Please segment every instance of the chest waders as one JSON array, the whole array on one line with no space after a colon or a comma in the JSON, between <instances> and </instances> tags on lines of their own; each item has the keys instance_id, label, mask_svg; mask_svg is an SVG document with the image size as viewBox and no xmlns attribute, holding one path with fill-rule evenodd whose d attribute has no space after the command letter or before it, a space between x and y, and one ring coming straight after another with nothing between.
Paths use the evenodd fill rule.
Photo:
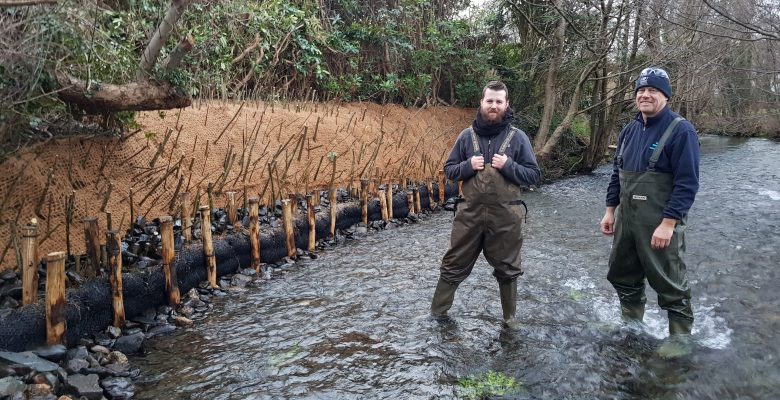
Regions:
<instances>
[{"instance_id":1,"label":"chest waders","mask_svg":"<svg viewBox=\"0 0 780 400\"><path fill-rule=\"evenodd\" d=\"M520 200L521 188L503 177L500 172L489 164L485 164L485 168L470 179L463 182L462 189L464 199L459 205L454 218L449 247L443 258L440 270L440 278L432 301L431 312L435 317L444 317L452 304L455 292L459 284L469 276L481 251L494 270L493 274L499 283L504 321L514 321L516 310L517 288L516 278L523 273L521 268L522 222L525 215L525 206ZM515 133L513 128L507 135L496 154L503 154ZM471 136L475 155L482 155L475 132L471 129Z\"/></svg>"},{"instance_id":2,"label":"chest waders","mask_svg":"<svg viewBox=\"0 0 780 400\"><path fill-rule=\"evenodd\" d=\"M642 321L646 299L644 278L657 293L659 306L668 312L670 334L690 334L693 322L693 314L690 302L690 295L683 256L685 249L684 231L686 224L685 218L677 223L668 248L654 251L651 246L652 235L663 219L663 211L670 197L673 187L673 177L671 173L663 173L655 170L655 166L666 143L675 127L683 119L678 117L667 127L650 158L647 170L642 172L623 171L623 154L625 139L618 153L620 191L620 203L616 211L614 240L609 262L608 279L616 290L620 301L623 321Z\"/></svg>"}]
</instances>

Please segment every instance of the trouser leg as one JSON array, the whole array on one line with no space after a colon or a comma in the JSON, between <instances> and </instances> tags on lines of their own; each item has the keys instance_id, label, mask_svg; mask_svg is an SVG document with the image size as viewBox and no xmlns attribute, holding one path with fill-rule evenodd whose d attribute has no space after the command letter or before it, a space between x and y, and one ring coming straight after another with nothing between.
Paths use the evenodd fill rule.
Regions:
<instances>
[{"instance_id":1,"label":"trouser leg","mask_svg":"<svg viewBox=\"0 0 780 400\"><path fill-rule=\"evenodd\" d=\"M435 316L444 316L450 308L453 302L455 292L459 284L469 276L482 249L482 232L475 222L473 216L465 215L467 210L460 210L455 219L450 238L450 245L442 260L440 275L431 305L431 313Z\"/></svg>"},{"instance_id":2,"label":"trouser leg","mask_svg":"<svg viewBox=\"0 0 780 400\"><path fill-rule=\"evenodd\" d=\"M610 257L607 278L616 290L620 302L622 319L627 322L634 321L642 321L646 302L645 289L645 276L640 259L637 254L633 233L618 220L616 224L613 245Z\"/></svg>"},{"instance_id":3,"label":"trouser leg","mask_svg":"<svg viewBox=\"0 0 780 400\"><path fill-rule=\"evenodd\" d=\"M451 284L440 278L439 278L431 304L431 314L435 317L442 317L446 316L449 309L451 308L458 285L456 284Z\"/></svg>"},{"instance_id":4,"label":"trouser leg","mask_svg":"<svg viewBox=\"0 0 780 400\"><path fill-rule=\"evenodd\" d=\"M652 288L657 292L659 306L667 311L669 322L669 334L690 334L694 318L690 300L691 296L686 274L687 269L683 259L685 247L684 227L678 227L673 235L669 246L663 250L654 250L650 247L649 238L647 245L641 248L641 256L645 262L645 269L648 281Z\"/></svg>"}]
</instances>

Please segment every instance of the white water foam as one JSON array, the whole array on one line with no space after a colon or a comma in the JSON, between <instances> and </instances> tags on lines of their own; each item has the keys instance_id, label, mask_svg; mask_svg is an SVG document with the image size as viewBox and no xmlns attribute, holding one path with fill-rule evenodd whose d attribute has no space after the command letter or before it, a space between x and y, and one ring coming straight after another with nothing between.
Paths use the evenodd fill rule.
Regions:
<instances>
[{"instance_id":1,"label":"white water foam","mask_svg":"<svg viewBox=\"0 0 780 400\"><path fill-rule=\"evenodd\" d=\"M759 191L759 195L763 196L767 196L776 201L780 199L780 195L777 191L765 189L763 189Z\"/></svg>"}]
</instances>

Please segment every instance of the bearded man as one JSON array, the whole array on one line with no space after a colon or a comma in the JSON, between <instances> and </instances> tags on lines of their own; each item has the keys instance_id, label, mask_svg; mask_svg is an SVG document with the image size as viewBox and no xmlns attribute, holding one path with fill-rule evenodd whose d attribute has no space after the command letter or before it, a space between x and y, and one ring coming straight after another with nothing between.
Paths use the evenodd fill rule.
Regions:
<instances>
[{"instance_id":1,"label":"bearded man","mask_svg":"<svg viewBox=\"0 0 780 400\"><path fill-rule=\"evenodd\" d=\"M524 273L521 267L522 223L527 211L521 199L521 188L539 183L541 175L529 139L523 131L512 126L513 111L509 105L507 85L499 81L491 81L484 88L479 110L473 124L461 132L444 166L446 177L454 181L463 181L462 191L463 195L455 216L451 233L449 249L443 257L439 278L431 305L431 315L438 319L446 319L459 284L469 276L481 251L493 269L493 274L498 282L504 323L511 326L516 320L517 278Z\"/></svg>"}]
</instances>

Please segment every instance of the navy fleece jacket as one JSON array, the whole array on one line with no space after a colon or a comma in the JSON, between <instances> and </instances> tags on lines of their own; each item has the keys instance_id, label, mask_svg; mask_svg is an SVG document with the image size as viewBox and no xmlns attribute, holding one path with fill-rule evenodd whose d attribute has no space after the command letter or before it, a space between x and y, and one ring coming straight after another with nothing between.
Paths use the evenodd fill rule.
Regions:
<instances>
[{"instance_id":1,"label":"navy fleece jacket","mask_svg":"<svg viewBox=\"0 0 780 400\"><path fill-rule=\"evenodd\" d=\"M664 147L656 166L656 171L673 174L673 189L669 200L663 212L663 217L679 220L684 219L693 203L699 187L699 172L700 150L698 136L692 124L685 119L677 125ZM639 113L621 132L618 139L617 148L613 162L613 170L607 192L606 203L608 207L619 205L619 196L620 190L618 156L621 146L625 143L623 154L623 170L636 172L647 171L650 156L668 125L679 115L670 110L667 105L657 116L648 119L646 124Z\"/></svg>"},{"instance_id":2,"label":"navy fleece jacket","mask_svg":"<svg viewBox=\"0 0 780 400\"><path fill-rule=\"evenodd\" d=\"M517 129L504 153L508 156L507 163L499 171L508 180L518 186L524 187L537 184L542 176L536 160L528 136L521 130ZM466 128L460 134L452 149L450 154L444 165L444 170L447 178L454 181L461 180L465 181L476 175L471 165L471 158L474 154L474 148L470 134L471 128ZM498 151L511 128L510 124L503 132L491 137L477 136L480 149L486 164L490 164L493 156Z\"/></svg>"}]
</instances>

